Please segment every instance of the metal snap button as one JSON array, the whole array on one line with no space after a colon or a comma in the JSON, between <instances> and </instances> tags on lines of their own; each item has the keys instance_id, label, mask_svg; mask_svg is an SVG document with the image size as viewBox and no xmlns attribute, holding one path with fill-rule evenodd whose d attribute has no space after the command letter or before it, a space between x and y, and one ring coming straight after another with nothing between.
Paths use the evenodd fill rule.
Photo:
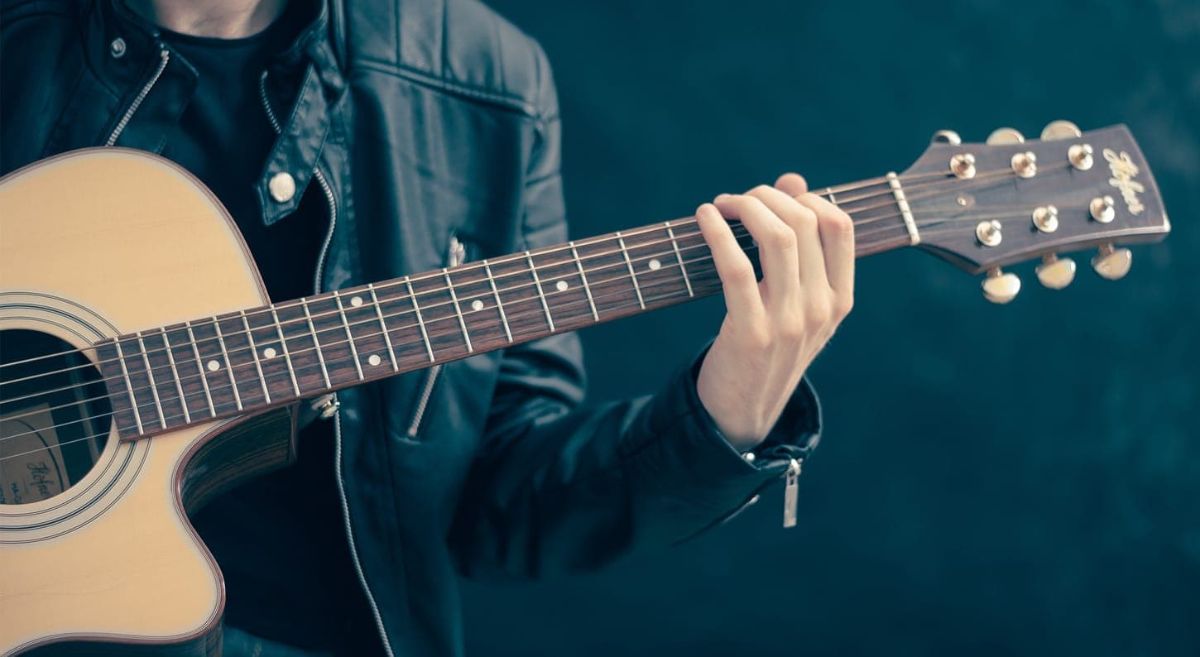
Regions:
<instances>
[{"instance_id":1,"label":"metal snap button","mask_svg":"<svg viewBox=\"0 0 1200 657\"><path fill-rule=\"evenodd\" d=\"M285 203L291 200L294 196L296 189L295 181L292 175L286 172L279 172L272 176L268 182L268 186L271 197L278 203Z\"/></svg>"},{"instance_id":2,"label":"metal snap button","mask_svg":"<svg viewBox=\"0 0 1200 657\"><path fill-rule=\"evenodd\" d=\"M118 59L124 56L127 49L126 43L123 38L117 37L110 44L110 53L114 59Z\"/></svg>"}]
</instances>

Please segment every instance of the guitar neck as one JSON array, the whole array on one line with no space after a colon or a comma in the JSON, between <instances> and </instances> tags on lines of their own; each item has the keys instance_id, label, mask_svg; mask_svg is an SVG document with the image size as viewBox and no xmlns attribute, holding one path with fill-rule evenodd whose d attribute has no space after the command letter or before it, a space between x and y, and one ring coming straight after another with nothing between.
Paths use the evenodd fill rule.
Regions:
<instances>
[{"instance_id":1,"label":"guitar neck","mask_svg":"<svg viewBox=\"0 0 1200 657\"><path fill-rule=\"evenodd\" d=\"M685 218L501 257L125 335L96 344L100 369L109 387L119 435L125 440L148 436L195 423L278 406L352 386L719 293L721 284L695 218ZM915 227L897 178L890 176L827 188L819 194L851 214L858 231L858 257L915 244ZM744 228L735 222L734 231L743 249L753 255L756 247Z\"/></svg>"}]
</instances>

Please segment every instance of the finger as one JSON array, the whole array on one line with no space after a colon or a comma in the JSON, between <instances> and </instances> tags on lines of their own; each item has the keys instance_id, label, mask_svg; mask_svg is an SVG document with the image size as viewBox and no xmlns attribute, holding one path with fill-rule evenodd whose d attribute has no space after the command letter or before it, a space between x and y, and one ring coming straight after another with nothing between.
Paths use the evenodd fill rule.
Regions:
<instances>
[{"instance_id":1,"label":"finger","mask_svg":"<svg viewBox=\"0 0 1200 657\"><path fill-rule=\"evenodd\" d=\"M714 265L721 281L727 310L734 317L754 317L762 313L764 309L752 263L738 243L728 223L717 208L707 202L698 208L695 215L702 234L712 254Z\"/></svg>"},{"instance_id":2,"label":"finger","mask_svg":"<svg viewBox=\"0 0 1200 657\"><path fill-rule=\"evenodd\" d=\"M790 196L795 197L808 192L808 186L804 177L796 173L789 172L779 177L774 186Z\"/></svg>"},{"instance_id":3,"label":"finger","mask_svg":"<svg viewBox=\"0 0 1200 657\"><path fill-rule=\"evenodd\" d=\"M748 195L734 195L722 194L713 203L724 217L741 221L758 245L759 258L763 271L763 279L769 292L768 303L773 299L781 300L786 303L797 299L800 284L799 280L796 233L782 219L777 216L758 198Z\"/></svg>"},{"instance_id":4,"label":"finger","mask_svg":"<svg viewBox=\"0 0 1200 657\"><path fill-rule=\"evenodd\" d=\"M829 285L821 242L818 230L818 220L814 211L783 191L776 188L762 185L752 190L749 194L758 198L776 215L782 219L795 233L797 240L797 248L799 279L801 285L814 285L816 290L823 291L827 290Z\"/></svg>"},{"instance_id":5,"label":"finger","mask_svg":"<svg viewBox=\"0 0 1200 657\"><path fill-rule=\"evenodd\" d=\"M854 224L848 214L830 202L814 194L805 194L797 198L799 202L809 208L816 214L826 270L829 283L842 304L844 312L848 312L854 294L855 249Z\"/></svg>"}]
</instances>

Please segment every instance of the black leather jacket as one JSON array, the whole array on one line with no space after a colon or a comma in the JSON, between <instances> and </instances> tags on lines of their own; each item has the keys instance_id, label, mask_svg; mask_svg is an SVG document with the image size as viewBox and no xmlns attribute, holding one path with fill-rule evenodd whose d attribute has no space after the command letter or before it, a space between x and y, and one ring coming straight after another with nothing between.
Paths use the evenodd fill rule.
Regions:
<instances>
[{"instance_id":1,"label":"black leather jacket","mask_svg":"<svg viewBox=\"0 0 1200 657\"><path fill-rule=\"evenodd\" d=\"M461 655L461 618L455 574L527 577L599 567L636 546L682 540L732 515L815 445L819 412L805 383L754 460L742 457L721 436L697 400L692 368L684 367L655 396L587 406L577 336L566 334L448 364L439 373L417 372L339 393L338 452L345 521L360 578L392 655ZM263 222L273 222L293 211L307 187L326 198L330 235L315 271L314 288L328 290L445 266L453 238L464 243L469 260L567 240L560 173L559 114L549 66L538 44L474 0L329 0L294 46L268 68L263 86L264 111L273 112L281 134L258 181ZM164 127L179 118L192 89L192 68L158 42L154 29L111 0L3 1L0 168L3 173L58 152L105 144L159 151ZM293 174L299 191L286 203L272 200L266 182L281 170Z\"/></svg>"}]
</instances>

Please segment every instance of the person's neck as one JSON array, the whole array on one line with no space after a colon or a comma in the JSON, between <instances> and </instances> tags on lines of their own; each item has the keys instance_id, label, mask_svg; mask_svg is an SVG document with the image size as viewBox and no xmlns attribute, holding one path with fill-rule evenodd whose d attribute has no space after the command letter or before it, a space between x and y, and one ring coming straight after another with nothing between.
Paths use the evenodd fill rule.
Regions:
<instances>
[{"instance_id":1,"label":"person's neck","mask_svg":"<svg viewBox=\"0 0 1200 657\"><path fill-rule=\"evenodd\" d=\"M229 39L248 37L263 31L282 14L288 0L127 0L132 9L159 26L171 31L194 36Z\"/></svg>"}]
</instances>

